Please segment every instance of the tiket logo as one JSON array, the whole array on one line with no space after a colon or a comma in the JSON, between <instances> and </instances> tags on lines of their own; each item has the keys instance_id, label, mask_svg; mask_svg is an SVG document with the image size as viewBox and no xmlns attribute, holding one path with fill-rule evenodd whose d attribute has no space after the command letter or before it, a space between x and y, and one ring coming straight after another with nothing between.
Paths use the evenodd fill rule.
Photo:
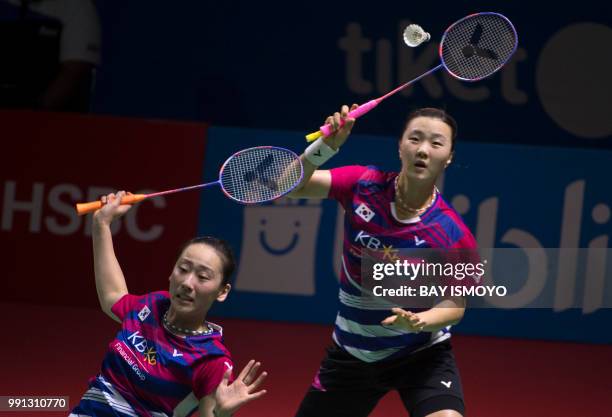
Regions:
<instances>
[{"instance_id":1,"label":"tiket logo","mask_svg":"<svg viewBox=\"0 0 612 417\"><path fill-rule=\"evenodd\" d=\"M402 20L397 23L399 45L394 45L391 39L382 38L378 39L367 36L368 26L355 22L347 22L344 35L336 41L339 49L344 52L346 82L349 92L359 95L385 94L394 87L393 77L397 78L397 83L402 83L429 70L439 62L438 44L432 42L419 48L406 48L401 40L403 31L410 21ZM483 102L499 95L507 104L518 105L527 103L529 96L519 83L519 75L527 58L527 50L519 47L514 56L500 71L501 76L497 77L500 83L498 88L489 83L489 87L480 85L467 87L454 77L442 76L425 77L419 84L419 88L429 97L438 99L446 94L467 102ZM564 56L560 51L567 49L567 42L556 42L556 56ZM593 37L592 32L580 33L570 32L570 37L580 38ZM412 95L414 90L410 87L399 94L405 97ZM555 68L553 58L547 58L548 67ZM490 57L490 53L478 48L478 54ZM477 51L475 46L469 46L467 52ZM376 68L375 72L370 75L369 68ZM397 68L397 74L392 73L391 68ZM573 109L569 102L567 109ZM551 100L555 96L551 94ZM558 97L554 103L558 103Z\"/></svg>"},{"instance_id":2,"label":"tiket logo","mask_svg":"<svg viewBox=\"0 0 612 417\"><path fill-rule=\"evenodd\" d=\"M355 209L355 213L362 219L367 222L369 222L375 215L375 213L364 204L362 203Z\"/></svg>"}]
</instances>

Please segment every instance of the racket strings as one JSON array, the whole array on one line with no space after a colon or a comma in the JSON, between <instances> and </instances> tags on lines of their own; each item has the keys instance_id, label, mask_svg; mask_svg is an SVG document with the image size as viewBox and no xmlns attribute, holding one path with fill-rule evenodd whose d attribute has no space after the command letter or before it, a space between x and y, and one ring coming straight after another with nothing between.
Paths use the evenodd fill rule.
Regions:
<instances>
[{"instance_id":1,"label":"racket strings","mask_svg":"<svg viewBox=\"0 0 612 417\"><path fill-rule=\"evenodd\" d=\"M222 169L220 177L221 186L230 197L243 203L257 203L275 199L289 192L300 180L302 176L302 167L297 156L293 152L280 148L251 148L237 154L228 160Z\"/></svg>"},{"instance_id":2,"label":"racket strings","mask_svg":"<svg viewBox=\"0 0 612 417\"><path fill-rule=\"evenodd\" d=\"M503 17L497 14L481 14L472 16L458 22L449 29L442 42L442 59L449 72L461 79L474 81L487 77L502 67L512 55L516 49L517 41L516 33L511 23Z\"/></svg>"}]
</instances>

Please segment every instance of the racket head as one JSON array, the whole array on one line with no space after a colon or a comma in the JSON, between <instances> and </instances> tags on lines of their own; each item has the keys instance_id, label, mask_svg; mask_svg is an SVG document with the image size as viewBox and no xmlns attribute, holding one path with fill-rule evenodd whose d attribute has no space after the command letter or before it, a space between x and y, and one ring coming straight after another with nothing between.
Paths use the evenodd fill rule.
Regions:
<instances>
[{"instance_id":1,"label":"racket head","mask_svg":"<svg viewBox=\"0 0 612 417\"><path fill-rule=\"evenodd\" d=\"M445 32L439 45L439 55L443 66L452 76L463 81L477 81L492 75L504 66L507 61L512 57L518 45L518 36L515 28L508 18L498 13L490 12L483 12L466 16L451 25Z\"/></svg>"},{"instance_id":2,"label":"racket head","mask_svg":"<svg viewBox=\"0 0 612 417\"><path fill-rule=\"evenodd\" d=\"M222 190L227 197L242 204L257 204L278 199L293 190L300 182L303 176L303 166L298 155L292 151L284 148L272 146L259 146L238 151L228 158L220 169L219 182Z\"/></svg>"}]
</instances>

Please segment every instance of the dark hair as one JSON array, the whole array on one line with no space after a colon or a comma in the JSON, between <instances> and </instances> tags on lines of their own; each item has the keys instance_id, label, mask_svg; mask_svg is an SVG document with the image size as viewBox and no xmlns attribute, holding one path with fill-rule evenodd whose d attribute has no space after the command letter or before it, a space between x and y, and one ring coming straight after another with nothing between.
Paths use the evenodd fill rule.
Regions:
<instances>
[{"instance_id":1,"label":"dark hair","mask_svg":"<svg viewBox=\"0 0 612 417\"><path fill-rule=\"evenodd\" d=\"M225 240L210 236L203 236L194 238L184 243L181 247L178 254L177 261L185 250L190 246L196 244L204 244L216 250L221 259L223 264L222 271L223 278L222 285L228 284L236 268L235 258L232 250L229 244Z\"/></svg>"},{"instance_id":2,"label":"dark hair","mask_svg":"<svg viewBox=\"0 0 612 417\"><path fill-rule=\"evenodd\" d=\"M456 120L443 109L435 108L422 108L414 110L410 113L406 121L406 128L410 122L414 119L418 117L425 117L436 118L441 120L447 124L451 129L451 152L454 151L458 128Z\"/></svg>"}]
</instances>

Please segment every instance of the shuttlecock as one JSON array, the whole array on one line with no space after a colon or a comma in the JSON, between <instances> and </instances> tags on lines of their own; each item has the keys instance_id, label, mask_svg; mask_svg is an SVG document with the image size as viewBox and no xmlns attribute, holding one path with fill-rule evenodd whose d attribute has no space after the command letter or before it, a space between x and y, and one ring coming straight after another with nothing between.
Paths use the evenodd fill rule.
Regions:
<instances>
[{"instance_id":1,"label":"shuttlecock","mask_svg":"<svg viewBox=\"0 0 612 417\"><path fill-rule=\"evenodd\" d=\"M411 24L406 27L403 33L403 37L406 44L411 47L415 47L419 45L424 42L428 41L430 38L430 34L424 31L423 28L416 24Z\"/></svg>"}]
</instances>

